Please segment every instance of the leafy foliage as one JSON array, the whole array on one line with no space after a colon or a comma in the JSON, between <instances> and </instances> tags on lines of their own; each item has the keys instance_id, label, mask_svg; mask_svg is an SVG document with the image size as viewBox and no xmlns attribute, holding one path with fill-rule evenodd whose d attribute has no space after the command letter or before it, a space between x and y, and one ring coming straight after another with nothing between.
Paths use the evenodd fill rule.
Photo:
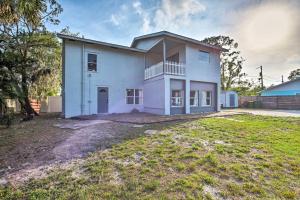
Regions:
<instances>
[{"instance_id":1,"label":"leafy foliage","mask_svg":"<svg viewBox=\"0 0 300 200\"><path fill-rule=\"evenodd\" d=\"M298 77L300 77L300 69L296 69L292 71L291 71L288 77L289 80L292 80Z\"/></svg>"},{"instance_id":2,"label":"leafy foliage","mask_svg":"<svg viewBox=\"0 0 300 200\"><path fill-rule=\"evenodd\" d=\"M31 108L29 97L30 88L35 86L33 85L42 79L41 78L51 73L55 67L58 68L51 60L52 55L55 55L55 49L59 48L59 44L54 34L49 33L46 29L44 24L47 23L58 24L59 20L56 18L58 14L62 12L62 9L56 0L2 0L0 6L0 41L1 61L0 65L1 75L0 80L2 81L1 88L1 98L16 98L20 101L21 106L27 115L38 114Z\"/></svg>"},{"instance_id":3,"label":"leafy foliage","mask_svg":"<svg viewBox=\"0 0 300 200\"><path fill-rule=\"evenodd\" d=\"M221 54L221 84L222 90L228 90L234 86L239 84L240 83L242 78L246 76L246 74L242 72L242 67L244 60L240 55L240 51L236 48L238 48L238 43L234 41L235 40L227 36L214 36L205 39L201 42L207 43L212 45L216 45L228 50L229 51L223 51Z\"/></svg>"}]
</instances>

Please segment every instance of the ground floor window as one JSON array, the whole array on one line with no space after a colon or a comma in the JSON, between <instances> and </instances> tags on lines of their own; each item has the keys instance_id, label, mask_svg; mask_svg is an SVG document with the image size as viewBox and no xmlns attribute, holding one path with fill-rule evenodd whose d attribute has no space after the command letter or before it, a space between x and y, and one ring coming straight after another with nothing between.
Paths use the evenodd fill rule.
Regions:
<instances>
[{"instance_id":1,"label":"ground floor window","mask_svg":"<svg viewBox=\"0 0 300 200\"><path fill-rule=\"evenodd\" d=\"M190 106L193 107L198 107L199 105L199 91L195 90L191 90L190 93Z\"/></svg>"},{"instance_id":2,"label":"ground floor window","mask_svg":"<svg viewBox=\"0 0 300 200\"><path fill-rule=\"evenodd\" d=\"M127 89L126 92L126 104L142 104L143 102L143 93L141 89Z\"/></svg>"},{"instance_id":3,"label":"ground floor window","mask_svg":"<svg viewBox=\"0 0 300 200\"><path fill-rule=\"evenodd\" d=\"M184 91L182 90L172 90L171 95L171 106L174 107L183 107L184 103Z\"/></svg>"},{"instance_id":4,"label":"ground floor window","mask_svg":"<svg viewBox=\"0 0 300 200\"><path fill-rule=\"evenodd\" d=\"M211 103L212 99L212 92L210 91L202 91L202 106L211 106L212 102Z\"/></svg>"}]
</instances>

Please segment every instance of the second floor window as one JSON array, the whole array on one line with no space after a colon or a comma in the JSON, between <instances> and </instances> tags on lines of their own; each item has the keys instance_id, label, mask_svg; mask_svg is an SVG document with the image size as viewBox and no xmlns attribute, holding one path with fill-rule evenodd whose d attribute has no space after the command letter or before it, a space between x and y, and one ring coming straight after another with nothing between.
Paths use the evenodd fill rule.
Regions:
<instances>
[{"instance_id":1,"label":"second floor window","mask_svg":"<svg viewBox=\"0 0 300 200\"><path fill-rule=\"evenodd\" d=\"M201 51L199 51L199 60L203 62L209 63L210 61L210 56L209 52Z\"/></svg>"},{"instance_id":2,"label":"second floor window","mask_svg":"<svg viewBox=\"0 0 300 200\"><path fill-rule=\"evenodd\" d=\"M171 97L171 106L174 107L183 107L184 105L184 91L182 90L172 90Z\"/></svg>"},{"instance_id":3,"label":"second floor window","mask_svg":"<svg viewBox=\"0 0 300 200\"><path fill-rule=\"evenodd\" d=\"M96 72L97 70L97 54L93 54L89 53L88 56L88 64L87 62L88 66L88 71L92 71Z\"/></svg>"},{"instance_id":4,"label":"second floor window","mask_svg":"<svg viewBox=\"0 0 300 200\"><path fill-rule=\"evenodd\" d=\"M143 93L141 89L127 89L126 92L126 104L142 104L143 102Z\"/></svg>"}]
</instances>

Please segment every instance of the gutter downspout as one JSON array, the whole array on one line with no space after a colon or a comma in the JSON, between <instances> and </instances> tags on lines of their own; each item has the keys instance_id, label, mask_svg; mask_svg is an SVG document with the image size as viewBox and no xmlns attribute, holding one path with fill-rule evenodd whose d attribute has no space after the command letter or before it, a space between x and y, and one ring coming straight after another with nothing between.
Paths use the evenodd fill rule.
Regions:
<instances>
[{"instance_id":1,"label":"gutter downspout","mask_svg":"<svg viewBox=\"0 0 300 200\"><path fill-rule=\"evenodd\" d=\"M85 65L84 66L85 61L84 63L85 58L84 60L85 55L84 54L85 50L85 46L83 42L82 45L82 61L81 76L81 115L85 114L84 113L84 92L83 94L84 90L84 67Z\"/></svg>"},{"instance_id":2,"label":"gutter downspout","mask_svg":"<svg viewBox=\"0 0 300 200\"><path fill-rule=\"evenodd\" d=\"M62 97L62 114L64 118L65 116L65 41L66 40L62 39L62 89L61 93Z\"/></svg>"}]
</instances>

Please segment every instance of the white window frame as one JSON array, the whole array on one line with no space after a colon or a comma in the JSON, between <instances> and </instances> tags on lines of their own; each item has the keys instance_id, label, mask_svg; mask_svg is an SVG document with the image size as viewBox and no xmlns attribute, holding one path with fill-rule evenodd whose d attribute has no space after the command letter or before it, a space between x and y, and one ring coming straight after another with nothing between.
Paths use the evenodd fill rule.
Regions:
<instances>
[{"instance_id":1,"label":"white window frame","mask_svg":"<svg viewBox=\"0 0 300 200\"><path fill-rule=\"evenodd\" d=\"M98 53L94 52L87 52L86 63L87 64L86 69L89 73L96 73L98 70L98 56L99 58ZM96 70L89 70L89 63L95 63L93 62L89 62L89 58L88 60L89 54L97 55L96 56L96 64L95 62L96 66Z\"/></svg>"},{"instance_id":2,"label":"white window frame","mask_svg":"<svg viewBox=\"0 0 300 200\"><path fill-rule=\"evenodd\" d=\"M143 103L143 90L141 89L126 89L125 94L125 103L128 105L142 105ZM127 96L127 90L133 90L133 96ZM127 100L129 99L127 98L133 98L133 103L131 104L129 104ZM136 96L136 91L139 91L139 96ZM136 98L140 99L139 100L138 104L137 102L136 104Z\"/></svg>"},{"instance_id":3,"label":"white window frame","mask_svg":"<svg viewBox=\"0 0 300 200\"><path fill-rule=\"evenodd\" d=\"M190 104L190 107L199 107L199 90L193 90L191 90L190 93L191 94L192 91L196 92L195 93L195 97L191 97L190 95L190 100L191 103L191 99L194 99L194 103L195 101L196 103L197 104L193 103L195 104L193 105Z\"/></svg>"},{"instance_id":4,"label":"white window frame","mask_svg":"<svg viewBox=\"0 0 300 200\"><path fill-rule=\"evenodd\" d=\"M179 108L184 107L184 91L179 89L174 89L172 90L171 91L171 97L170 101L171 99L170 105L171 103L171 107L176 107L174 108L178 107ZM174 97L172 96L173 92L174 91L181 91L179 92L180 96L181 97ZM172 101L175 100L175 102L181 102L181 105L172 105Z\"/></svg>"},{"instance_id":5,"label":"white window frame","mask_svg":"<svg viewBox=\"0 0 300 200\"><path fill-rule=\"evenodd\" d=\"M208 91L202 91L202 99L201 106L204 107L211 107L212 105L212 91L206 90ZM205 103L208 101L205 101L209 98L210 105L209 103L209 105ZM210 94L210 97L207 97L207 92L211 93Z\"/></svg>"},{"instance_id":6,"label":"white window frame","mask_svg":"<svg viewBox=\"0 0 300 200\"><path fill-rule=\"evenodd\" d=\"M202 62L206 63L210 63L210 59L211 55L210 57L210 52L205 51L201 50L197 51L199 52L199 60ZM202 60L200 56L200 53L204 53L208 54L208 60L206 61L207 60Z\"/></svg>"}]
</instances>

